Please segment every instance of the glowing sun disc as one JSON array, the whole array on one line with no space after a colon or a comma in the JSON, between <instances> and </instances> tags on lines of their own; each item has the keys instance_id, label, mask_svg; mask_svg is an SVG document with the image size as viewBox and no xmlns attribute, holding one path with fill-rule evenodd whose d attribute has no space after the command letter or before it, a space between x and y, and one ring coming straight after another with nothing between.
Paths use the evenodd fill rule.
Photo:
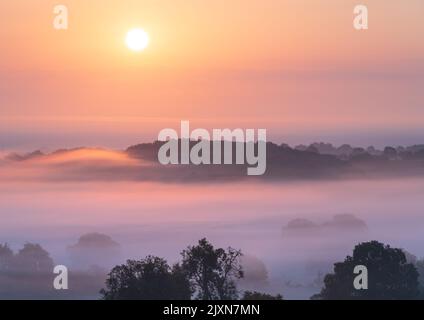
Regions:
<instances>
[{"instance_id":1,"label":"glowing sun disc","mask_svg":"<svg viewBox=\"0 0 424 320\"><path fill-rule=\"evenodd\" d=\"M127 47L131 50L136 51L141 51L145 49L148 46L149 42L149 37L147 33L144 30L140 29L133 29L127 32L125 43L126 42Z\"/></svg>"}]
</instances>

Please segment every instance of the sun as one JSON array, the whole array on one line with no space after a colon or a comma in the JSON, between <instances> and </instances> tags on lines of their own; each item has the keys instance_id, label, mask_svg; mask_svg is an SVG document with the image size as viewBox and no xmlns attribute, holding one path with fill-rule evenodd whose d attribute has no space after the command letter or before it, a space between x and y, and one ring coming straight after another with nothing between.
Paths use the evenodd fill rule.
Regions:
<instances>
[{"instance_id":1,"label":"sun","mask_svg":"<svg viewBox=\"0 0 424 320\"><path fill-rule=\"evenodd\" d=\"M149 35L142 29L132 29L127 32L127 33L125 41L127 46L130 50L138 52L143 50L148 46L149 42Z\"/></svg>"}]
</instances>

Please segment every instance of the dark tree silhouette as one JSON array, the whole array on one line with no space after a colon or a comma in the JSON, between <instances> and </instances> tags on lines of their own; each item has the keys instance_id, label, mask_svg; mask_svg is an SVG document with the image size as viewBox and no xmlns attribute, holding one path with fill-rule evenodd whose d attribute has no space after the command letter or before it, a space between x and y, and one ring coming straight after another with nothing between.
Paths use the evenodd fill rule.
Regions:
<instances>
[{"instance_id":1,"label":"dark tree silhouette","mask_svg":"<svg viewBox=\"0 0 424 320\"><path fill-rule=\"evenodd\" d=\"M258 291L245 291L243 296L241 300L283 300L283 296L279 294L275 296L269 294L257 292Z\"/></svg>"},{"instance_id":2,"label":"dark tree silhouette","mask_svg":"<svg viewBox=\"0 0 424 320\"><path fill-rule=\"evenodd\" d=\"M237 299L238 295L235 281L243 277L243 273L240 261L242 255L241 251L230 248L226 250L221 248L216 249L205 239L201 239L196 246L189 247L182 252L183 261L181 266L189 278L191 284L196 294L196 299L207 300L226 300Z\"/></svg>"},{"instance_id":3,"label":"dark tree silhouette","mask_svg":"<svg viewBox=\"0 0 424 320\"><path fill-rule=\"evenodd\" d=\"M400 249L394 248L376 241L372 241L356 245L351 256L347 256L343 262L334 263L334 273L327 274L324 279L324 287L319 294L312 297L312 299L387 299L413 299L417 297L418 293L418 273L413 264L407 262L404 252ZM356 276L353 271L356 265L363 265L367 267L368 271L368 289L356 290L353 285L353 281Z\"/></svg>"},{"instance_id":4,"label":"dark tree silhouette","mask_svg":"<svg viewBox=\"0 0 424 320\"><path fill-rule=\"evenodd\" d=\"M106 284L106 288L100 291L103 299L108 300L186 300L190 299L192 294L189 283L184 274L180 266L175 265L172 269L164 259L152 256L148 256L143 260L138 261L134 260L128 260L126 264L114 267L107 277Z\"/></svg>"}]
</instances>

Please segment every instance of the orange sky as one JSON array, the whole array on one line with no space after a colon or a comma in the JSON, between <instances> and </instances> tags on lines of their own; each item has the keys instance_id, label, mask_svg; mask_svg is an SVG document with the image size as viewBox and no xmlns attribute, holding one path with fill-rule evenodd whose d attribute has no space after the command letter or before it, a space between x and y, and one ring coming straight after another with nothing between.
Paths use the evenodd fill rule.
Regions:
<instances>
[{"instance_id":1,"label":"orange sky","mask_svg":"<svg viewBox=\"0 0 424 320\"><path fill-rule=\"evenodd\" d=\"M195 125L209 127L266 127L272 136L282 140L287 136L309 135L311 141L322 132L329 137L357 132L366 139L367 132L386 132L419 130L424 120L423 98L424 68L424 28L421 21L424 4L421 0L396 1L392 0L360 1L369 7L369 30L360 32L352 29L353 8L359 1L346 0L212 1L186 0L159 1L127 0L114 1L94 0L59 0L70 9L69 31L53 30L53 7L59 2L47 0L15 0L0 2L0 148L13 148L13 141L31 141L30 136L45 135L44 140L35 140L34 148L48 144L47 135L64 136L63 144L72 143L72 134L102 136L123 135L122 143L154 138L159 130L168 126L178 126L180 120L189 120ZM142 54L128 51L124 42L126 32L133 27L142 27L150 34L151 44ZM85 143L96 143L94 136Z\"/></svg>"}]
</instances>

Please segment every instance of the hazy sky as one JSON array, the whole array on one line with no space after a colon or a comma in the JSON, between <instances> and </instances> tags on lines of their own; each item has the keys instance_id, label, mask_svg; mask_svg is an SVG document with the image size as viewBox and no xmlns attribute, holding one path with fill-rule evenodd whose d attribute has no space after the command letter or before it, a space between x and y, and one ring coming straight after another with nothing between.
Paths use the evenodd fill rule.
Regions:
<instances>
[{"instance_id":1,"label":"hazy sky","mask_svg":"<svg viewBox=\"0 0 424 320\"><path fill-rule=\"evenodd\" d=\"M374 0L370 1L308 0L248 1L144 0L61 0L13 0L0 3L0 149L28 149L96 145L121 147L144 140L156 139L158 131L166 127L178 127L180 120L190 120L192 125L210 128L267 128L269 137L277 142L308 142L323 140L339 143L348 142L359 144L418 143L424 132L422 125L424 118L424 28L421 18L424 7L423 0ZM136 53L129 51L124 42L126 31L141 26L150 36L150 45L144 52ZM359 3L367 5L369 10L369 30L359 32L353 28L353 7ZM59 3L67 5L69 12L69 29L61 32L53 28L53 6Z\"/></svg>"}]
</instances>

